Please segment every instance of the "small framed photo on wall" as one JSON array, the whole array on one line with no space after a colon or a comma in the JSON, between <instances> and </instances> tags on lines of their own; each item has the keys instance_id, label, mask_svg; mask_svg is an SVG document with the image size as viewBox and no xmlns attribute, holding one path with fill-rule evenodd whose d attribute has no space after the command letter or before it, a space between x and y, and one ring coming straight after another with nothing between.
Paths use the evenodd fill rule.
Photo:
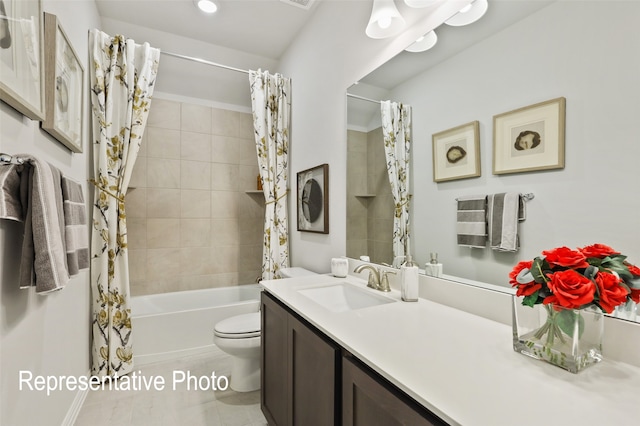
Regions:
<instances>
[{"instance_id":1,"label":"small framed photo on wall","mask_svg":"<svg viewBox=\"0 0 640 426\"><path fill-rule=\"evenodd\" d=\"M45 26L45 67L46 71L45 84L46 116L41 125L43 129L74 152L82 153L82 119L84 103L83 85L84 81L84 69L77 55L56 16L45 12L44 16Z\"/></svg>"},{"instance_id":2,"label":"small framed photo on wall","mask_svg":"<svg viewBox=\"0 0 640 426\"><path fill-rule=\"evenodd\" d=\"M312 232L328 234L329 230L328 178L329 168L328 164L323 164L297 173L297 215L298 231Z\"/></svg>"},{"instance_id":3,"label":"small framed photo on wall","mask_svg":"<svg viewBox=\"0 0 640 426\"><path fill-rule=\"evenodd\" d=\"M564 96L497 115L493 117L493 175L564 168L565 154L565 119L566 101Z\"/></svg>"},{"instance_id":4,"label":"small framed photo on wall","mask_svg":"<svg viewBox=\"0 0 640 426\"><path fill-rule=\"evenodd\" d=\"M479 121L474 121L432 135L433 161L433 178L434 182L441 182L460 179L476 177L481 176L479 133Z\"/></svg>"}]
</instances>

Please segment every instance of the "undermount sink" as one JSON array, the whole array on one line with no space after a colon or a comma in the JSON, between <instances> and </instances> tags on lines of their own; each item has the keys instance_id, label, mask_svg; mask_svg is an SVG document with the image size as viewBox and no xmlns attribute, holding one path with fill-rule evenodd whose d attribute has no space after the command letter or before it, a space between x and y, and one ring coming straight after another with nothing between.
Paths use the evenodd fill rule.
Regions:
<instances>
[{"instance_id":1,"label":"undermount sink","mask_svg":"<svg viewBox=\"0 0 640 426\"><path fill-rule=\"evenodd\" d=\"M356 287L347 283L339 283L321 287L308 288L299 290L299 293L325 308L333 312L343 312L353 310L395 302L395 300L382 295L376 294L366 289Z\"/></svg>"}]
</instances>

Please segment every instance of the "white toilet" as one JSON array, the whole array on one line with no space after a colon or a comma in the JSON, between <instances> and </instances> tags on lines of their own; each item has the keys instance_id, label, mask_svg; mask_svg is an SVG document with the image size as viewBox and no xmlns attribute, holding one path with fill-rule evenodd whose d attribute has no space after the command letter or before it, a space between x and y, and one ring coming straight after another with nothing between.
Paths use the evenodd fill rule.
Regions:
<instances>
[{"instance_id":1,"label":"white toilet","mask_svg":"<svg viewBox=\"0 0 640 426\"><path fill-rule=\"evenodd\" d=\"M260 363L261 317L260 312L232 316L219 322L214 326L214 344L223 351L232 356L232 367L230 381L230 388L238 392L248 392L258 390L260 386ZM284 278L300 277L316 274L303 268L295 267L282 269L281 273Z\"/></svg>"}]
</instances>

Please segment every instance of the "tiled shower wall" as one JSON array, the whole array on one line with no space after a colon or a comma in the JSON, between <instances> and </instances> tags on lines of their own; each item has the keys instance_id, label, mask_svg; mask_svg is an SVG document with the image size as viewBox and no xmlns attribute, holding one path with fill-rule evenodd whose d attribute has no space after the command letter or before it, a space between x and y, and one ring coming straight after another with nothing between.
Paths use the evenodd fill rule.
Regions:
<instances>
[{"instance_id":1,"label":"tiled shower wall","mask_svg":"<svg viewBox=\"0 0 640 426\"><path fill-rule=\"evenodd\" d=\"M387 173L382 132L381 128L377 128L366 133L348 129L347 144L348 149L347 166L347 257L358 258L362 255L368 255L373 263L392 263L393 259L392 239L393 229L394 205Z\"/></svg>"},{"instance_id":2,"label":"tiled shower wall","mask_svg":"<svg viewBox=\"0 0 640 426\"><path fill-rule=\"evenodd\" d=\"M131 290L133 295L150 294L253 283L260 274L261 267L264 203L262 194L251 194L244 191L255 190L258 170L251 114L156 98L152 103L142 146L126 198Z\"/></svg>"}]
</instances>

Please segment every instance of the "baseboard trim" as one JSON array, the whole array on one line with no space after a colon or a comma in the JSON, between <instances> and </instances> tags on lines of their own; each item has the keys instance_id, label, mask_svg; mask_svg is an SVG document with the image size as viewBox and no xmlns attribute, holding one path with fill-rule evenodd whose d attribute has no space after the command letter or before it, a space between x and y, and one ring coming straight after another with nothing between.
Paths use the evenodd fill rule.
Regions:
<instances>
[{"instance_id":1,"label":"baseboard trim","mask_svg":"<svg viewBox=\"0 0 640 426\"><path fill-rule=\"evenodd\" d=\"M81 410L89 391L88 387L87 389L81 390L78 391L71 405L68 410L66 415L62 423L62 426L73 426L75 423ZM90 372L91 371L87 372L87 377L90 377Z\"/></svg>"}]
</instances>

